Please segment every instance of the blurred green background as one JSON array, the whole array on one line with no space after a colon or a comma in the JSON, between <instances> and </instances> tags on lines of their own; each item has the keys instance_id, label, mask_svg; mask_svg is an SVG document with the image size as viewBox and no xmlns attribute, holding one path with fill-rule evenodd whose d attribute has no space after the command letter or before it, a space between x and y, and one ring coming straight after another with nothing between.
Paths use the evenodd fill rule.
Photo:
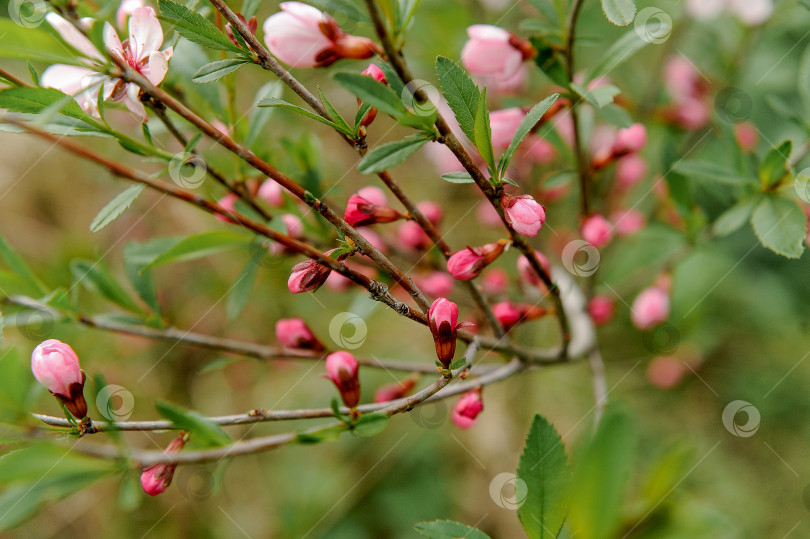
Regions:
<instances>
[{"instance_id":1,"label":"blurred green background","mask_svg":"<svg viewBox=\"0 0 810 539\"><path fill-rule=\"evenodd\" d=\"M677 227L665 220L667 205L649 193L654 179L668 172L666 153L681 151L692 136L662 123L653 115L637 117L637 105L651 94L656 107L669 103L659 84L664 60L675 53L688 56L709 79L712 96L729 87L741 88L752 100L749 118L761 132L759 154L787 138L804 147L808 134L769 109L765 97L776 94L798 111L797 70L806 48L810 13L796 2L784 1L766 26L750 30L729 16L699 24L684 16L680 2L638 3L659 7L672 16L675 30L666 43L646 48L610 75L628 103L631 115L648 126L651 141L643 153L652 171L631 197L652 220L646 231L604 249L596 290L620 294L616 319L598 332L612 401L622 402L634 417L638 440L627 448L637 456L625 507L628 524L638 519L637 502L651 471L661 464L672 473L671 489L631 537L810 537L810 467L808 461L810 363L808 257L790 261L762 248L748 225L727 238L712 239L701 228L732 204L732 191L690 179L695 204ZM485 389L485 410L472 430L460 431L448 420L452 401L423 407L396 419L373 440L345 436L335 443L293 447L233 460L230 464L179 467L171 488L160 497L128 496L117 479L107 479L47 508L12 532L13 536L231 537L415 538L414 522L448 517L480 528L494 537L523 537L516 514L489 494L495 476L515 470L532 415L542 413L557 427L571 455L594 421L590 369L580 363L538 370ZM102 259L123 282L122 249L130 242L228 227L210 217L152 193L144 193L124 215L98 234L87 230L95 214L125 186L103 171L29 136L1 133L0 146L0 231L49 286L71 288L70 259ZM154 399L165 399L211 415L266 409L325 407L335 392L316 363L237 361L202 370L225 356L215 352L46 322L4 330L4 361L27 365L28 354L39 341L54 337L72 344L89 376L99 372L134 395L133 420L156 418ZM350 311L365 319L369 335L355 355L433 363L431 334L352 290L292 296L284 286L295 257L260 269L248 305L235 321L226 320L223 299L251 253L237 248L208 258L156 269L155 276L165 317L175 326L200 332L273 344L275 320L300 315L326 341L330 321L339 312ZM278 110L253 148L281 170L302 181L317 182L338 209L355 189L378 181L355 171L357 156L325 127ZM477 2L423 0L404 48L416 77L435 83L432 62L438 53L457 60L470 23L487 22L521 33L521 23L539 16L527 1L492 10ZM393 173L414 199L440 200L446 212L444 229L450 245L481 244L500 236L467 213L479 200L470 187L442 182L429 162L419 154ZM673 273L672 332L664 350L631 326L627 304L665 267ZM566 198L548 205L548 223L534 243L559 264L559 245L575 234L578 195L572 185ZM584 3L578 64L589 67L625 31L607 23L596 2ZM716 115L691 157L737 166L738 153L729 137L731 126ZM193 63L178 46L167 83L187 90L190 100L210 118L226 119L216 104L217 85L195 90L181 66ZM736 399L752 403L762 418L753 437L734 436L722 424L723 408ZM693 366L672 389L651 385L646 372L654 357L672 356ZM337 107L352 116L356 100L321 70L294 70L308 87L321 86ZM251 66L237 73L237 110L248 112L258 87L273 80L268 73ZM515 330L521 341L541 345L554 341L554 322L542 320ZM88 137L81 142L151 171L157 168L104 139ZM59 416L56 402L27 375L18 383L30 385L31 409ZM340 2L325 3L348 31L369 36L372 30ZM370 144L401 138L407 132L380 115L369 131ZM230 428L234 438L288 431L310 423L286 423ZM371 401L375 388L393 381L391 373L361 369L364 402ZM570 154L562 147L557 164L536 168L525 186L530 191L553 172L570 166ZM74 286L72 291L82 313L106 313L111 305ZM126 434L127 442L142 448L164 448L171 434ZM523 104L539 101L552 90L549 81L536 69ZM205 140L199 146L218 169L234 171L232 157ZM109 113L111 122L135 137L139 126L124 112ZM28 81L25 63L3 60L3 67ZM496 263L515 278L515 253L509 253ZM152 121L153 134L172 151L181 151ZM259 21L276 10L274 1L262 3ZM337 64L336 69L362 70L364 62ZM508 100L490 102L490 110L516 102ZM378 228L395 242L395 228ZM299 102L285 89L284 99Z\"/></svg>"}]
</instances>

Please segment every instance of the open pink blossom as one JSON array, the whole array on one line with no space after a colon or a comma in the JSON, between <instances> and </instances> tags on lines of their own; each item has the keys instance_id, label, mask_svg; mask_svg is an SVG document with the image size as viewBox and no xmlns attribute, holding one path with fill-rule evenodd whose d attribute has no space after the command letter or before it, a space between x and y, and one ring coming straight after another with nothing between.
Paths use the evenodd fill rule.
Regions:
<instances>
[{"instance_id":1,"label":"open pink blossom","mask_svg":"<svg viewBox=\"0 0 810 539\"><path fill-rule=\"evenodd\" d=\"M451 415L451 419L456 426L463 429L470 429L475 423L479 414L483 411L483 403L479 390L474 390L464 394L456 404Z\"/></svg>"},{"instance_id":2,"label":"open pink blossom","mask_svg":"<svg viewBox=\"0 0 810 539\"><path fill-rule=\"evenodd\" d=\"M116 12L116 23L119 29L125 30L126 28L127 21L134 11L145 6L144 0L123 0L119 6L118 10Z\"/></svg>"},{"instance_id":3,"label":"open pink blossom","mask_svg":"<svg viewBox=\"0 0 810 539\"><path fill-rule=\"evenodd\" d=\"M529 43L503 29L492 25L478 24L468 27L467 32L469 39L462 49L461 58L464 65L471 74L489 80L495 80L508 81L518 74L524 61L536 53Z\"/></svg>"},{"instance_id":4,"label":"open pink blossom","mask_svg":"<svg viewBox=\"0 0 810 539\"><path fill-rule=\"evenodd\" d=\"M364 59L372 57L378 49L375 43L368 38L350 35L340 28L334 18L312 6L299 2L292 1L279 4L281 11L272 15L266 19L263 25L265 43L272 54L288 65L295 67L326 67L343 58Z\"/></svg>"}]
</instances>

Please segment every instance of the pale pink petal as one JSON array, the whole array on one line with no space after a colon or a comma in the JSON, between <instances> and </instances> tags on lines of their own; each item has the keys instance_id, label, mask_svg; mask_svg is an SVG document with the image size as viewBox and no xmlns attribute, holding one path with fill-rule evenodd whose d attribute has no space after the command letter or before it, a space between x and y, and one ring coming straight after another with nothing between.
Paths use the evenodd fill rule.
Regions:
<instances>
[{"instance_id":1,"label":"pale pink petal","mask_svg":"<svg viewBox=\"0 0 810 539\"><path fill-rule=\"evenodd\" d=\"M117 25L120 29L125 30L127 20L135 9L145 6L143 0L123 0L120 5L116 13L116 21Z\"/></svg>"},{"instance_id":2,"label":"pale pink petal","mask_svg":"<svg viewBox=\"0 0 810 539\"><path fill-rule=\"evenodd\" d=\"M158 85L164 78L168 70L168 60L171 58L173 50L170 48L165 51L156 51L151 53L147 62L141 69L142 74L154 85Z\"/></svg>"},{"instance_id":3,"label":"pale pink petal","mask_svg":"<svg viewBox=\"0 0 810 539\"><path fill-rule=\"evenodd\" d=\"M123 45L116 31L109 22L105 22L104 26L103 37L104 43L107 50L114 54L120 59L124 60Z\"/></svg>"},{"instance_id":4,"label":"pale pink petal","mask_svg":"<svg viewBox=\"0 0 810 539\"><path fill-rule=\"evenodd\" d=\"M144 106L138 98L140 88L133 83L127 85L126 93L123 98L123 101L128 110L132 113L143 123L146 119L146 112Z\"/></svg>"},{"instance_id":5,"label":"pale pink petal","mask_svg":"<svg viewBox=\"0 0 810 539\"><path fill-rule=\"evenodd\" d=\"M129 47L136 61L140 61L148 57L152 52L157 51L163 42L163 31L152 7L143 7L134 10L129 21Z\"/></svg>"},{"instance_id":6,"label":"pale pink petal","mask_svg":"<svg viewBox=\"0 0 810 539\"><path fill-rule=\"evenodd\" d=\"M311 67L317 64L315 57L323 50L334 45L332 41L322 34L318 25L321 15L317 9L295 2L288 2L281 5L285 11L274 14L267 19L263 25L265 43L270 51L283 62L294 67ZM299 4L317 12L317 19L311 16L309 9L303 11L310 19L290 13L300 8L288 9L288 4Z\"/></svg>"},{"instance_id":7,"label":"pale pink petal","mask_svg":"<svg viewBox=\"0 0 810 539\"><path fill-rule=\"evenodd\" d=\"M510 33L502 28L493 25L481 24L468 26L467 31L468 37L471 39L490 40L508 43L510 38Z\"/></svg>"},{"instance_id":8,"label":"pale pink petal","mask_svg":"<svg viewBox=\"0 0 810 539\"><path fill-rule=\"evenodd\" d=\"M50 12L46 16L47 21L67 43L86 56L95 60L104 61L104 58L88 38L86 37L69 22L54 12Z\"/></svg>"}]
</instances>

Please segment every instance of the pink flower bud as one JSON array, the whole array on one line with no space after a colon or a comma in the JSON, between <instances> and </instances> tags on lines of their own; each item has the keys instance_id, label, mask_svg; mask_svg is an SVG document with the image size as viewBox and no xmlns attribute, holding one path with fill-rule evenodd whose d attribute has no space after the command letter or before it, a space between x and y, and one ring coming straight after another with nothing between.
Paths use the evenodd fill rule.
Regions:
<instances>
[{"instance_id":1,"label":"pink flower bud","mask_svg":"<svg viewBox=\"0 0 810 539\"><path fill-rule=\"evenodd\" d=\"M458 306L454 303L444 298L439 298L433 302L429 310L428 315L429 327L433 336L438 359L444 368L448 368L454 357L455 353L458 324Z\"/></svg>"},{"instance_id":2,"label":"pink flower bud","mask_svg":"<svg viewBox=\"0 0 810 539\"><path fill-rule=\"evenodd\" d=\"M374 186L367 186L358 190L356 194L360 196L375 205L382 206L388 205L386 194L381 188Z\"/></svg>"},{"instance_id":3,"label":"pink flower bud","mask_svg":"<svg viewBox=\"0 0 810 539\"><path fill-rule=\"evenodd\" d=\"M615 303L610 297L603 295L597 295L591 299L588 305L588 311L593 321L596 326L602 326L607 324L613 319L615 312Z\"/></svg>"},{"instance_id":4,"label":"pink flower bud","mask_svg":"<svg viewBox=\"0 0 810 539\"><path fill-rule=\"evenodd\" d=\"M360 384L358 375L359 365L353 355L345 351L340 351L327 355L326 362L327 377L332 381L339 391L344 404L349 408L355 408L359 402L360 398Z\"/></svg>"},{"instance_id":5,"label":"pink flower bud","mask_svg":"<svg viewBox=\"0 0 810 539\"><path fill-rule=\"evenodd\" d=\"M651 384L656 387L662 389L671 389L680 383L687 371L687 367L682 360L675 357L656 357L650 363L647 369L646 375Z\"/></svg>"},{"instance_id":6,"label":"pink flower bud","mask_svg":"<svg viewBox=\"0 0 810 539\"><path fill-rule=\"evenodd\" d=\"M272 54L283 62L295 67L325 67L342 58L364 59L369 58L377 52L378 48L372 40L362 37L346 34L331 16L309 5L299 2L282 2L279 7L283 10L267 18L263 25L265 43Z\"/></svg>"},{"instance_id":7,"label":"pink flower bud","mask_svg":"<svg viewBox=\"0 0 810 539\"><path fill-rule=\"evenodd\" d=\"M275 327L276 337L279 342L285 347L291 349L303 349L317 351L323 351L325 348L321 342L312 332L305 322L299 318L294 318L290 319L282 319L278 320Z\"/></svg>"},{"instance_id":8,"label":"pink flower bud","mask_svg":"<svg viewBox=\"0 0 810 539\"><path fill-rule=\"evenodd\" d=\"M237 195L233 193L226 193L218 202L220 207L227 212L235 212L236 210L235 206L238 199ZM214 214L215 218L220 221L224 223L233 223L234 221L228 217L224 215L220 214Z\"/></svg>"},{"instance_id":9,"label":"pink flower bud","mask_svg":"<svg viewBox=\"0 0 810 539\"><path fill-rule=\"evenodd\" d=\"M646 161L640 156L636 154L630 154L619 159L616 164L616 175L615 177L617 190L625 191L629 190L639 183L646 175L648 169Z\"/></svg>"},{"instance_id":10,"label":"pink flower bud","mask_svg":"<svg viewBox=\"0 0 810 539\"><path fill-rule=\"evenodd\" d=\"M283 189L280 184L271 179L267 179L260 185L257 196L263 200L272 207L278 208L284 206L284 201L282 193Z\"/></svg>"},{"instance_id":11,"label":"pink flower bud","mask_svg":"<svg viewBox=\"0 0 810 539\"><path fill-rule=\"evenodd\" d=\"M417 223L413 221L405 221L399 225L397 236L400 242L407 247L417 250L426 250L430 248L433 243L427 235Z\"/></svg>"},{"instance_id":12,"label":"pink flower bud","mask_svg":"<svg viewBox=\"0 0 810 539\"><path fill-rule=\"evenodd\" d=\"M614 157L640 152L646 144L647 137L645 125L636 123L627 128L620 129L617 133L612 150Z\"/></svg>"},{"instance_id":13,"label":"pink flower bud","mask_svg":"<svg viewBox=\"0 0 810 539\"><path fill-rule=\"evenodd\" d=\"M507 240L498 240L500 241L477 247L468 247L451 255L447 262L447 271L455 278L461 280L470 280L478 276L484 268L490 264L500 256L504 250L507 244Z\"/></svg>"},{"instance_id":14,"label":"pink flower bud","mask_svg":"<svg viewBox=\"0 0 810 539\"><path fill-rule=\"evenodd\" d=\"M668 116L685 130L694 131L701 129L710 121L711 115L711 111L708 104L703 99L687 98L675 105L675 109L670 112Z\"/></svg>"},{"instance_id":15,"label":"pink flower bud","mask_svg":"<svg viewBox=\"0 0 810 539\"><path fill-rule=\"evenodd\" d=\"M542 317L546 315L548 311L541 307L532 305L516 304L509 301L505 301L492 306L493 313L498 320L505 331L508 331L520 323L526 321Z\"/></svg>"},{"instance_id":16,"label":"pink flower bud","mask_svg":"<svg viewBox=\"0 0 810 539\"><path fill-rule=\"evenodd\" d=\"M632 313L631 317L633 322L636 327L642 330L647 330L663 322L668 318L670 311L670 302L668 294L665 290L657 287L650 287L641 292L634 301L631 309Z\"/></svg>"},{"instance_id":17,"label":"pink flower bud","mask_svg":"<svg viewBox=\"0 0 810 539\"><path fill-rule=\"evenodd\" d=\"M83 395L83 388L85 380L85 375L80 366L78 357L69 345L55 339L50 339L43 342L34 349L31 360L31 368L36 379L52 393L56 398L62 402L77 419L83 419L87 414L87 405Z\"/></svg>"},{"instance_id":18,"label":"pink flower bud","mask_svg":"<svg viewBox=\"0 0 810 539\"><path fill-rule=\"evenodd\" d=\"M599 248L606 246L612 240L612 225L602 216L597 214L586 218L581 227L580 232L584 240Z\"/></svg>"},{"instance_id":19,"label":"pink flower bud","mask_svg":"<svg viewBox=\"0 0 810 539\"><path fill-rule=\"evenodd\" d=\"M483 275L481 283L485 293L491 296L495 296L501 294L506 291L509 285L509 276L502 268L494 268L489 270Z\"/></svg>"},{"instance_id":20,"label":"pink flower bud","mask_svg":"<svg viewBox=\"0 0 810 539\"><path fill-rule=\"evenodd\" d=\"M141 482L143 490L153 497L166 491L172 480L177 464L172 464L160 463L144 469L141 475ZM180 451L185 445L184 436L177 437L168 445L164 451L167 455Z\"/></svg>"},{"instance_id":21,"label":"pink flower bud","mask_svg":"<svg viewBox=\"0 0 810 539\"><path fill-rule=\"evenodd\" d=\"M759 133L756 127L751 122L743 122L734 125L734 135L740 147L744 152L749 153L753 152L756 148L759 142Z\"/></svg>"},{"instance_id":22,"label":"pink flower bud","mask_svg":"<svg viewBox=\"0 0 810 539\"><path fill-rule=\"evenodd\" d=\"M616 224L613 225L618 236L628 236L636 233L643 229L647 222L645 216L639 211L632 208L627 210L614 212L611 216L611 221Z\"/></svg>"},{"instance_id":23,"label":"pink flower bud","mask_svg":"<svg viewBox=\"0 0 810 539\"><path fill-rule=\"evenodd\" d=\"M351 196L348 201L344 216L344 220L352 226L368 225L380 223L389 223L406 217L403 214L394 209L384 205L378 205L358 193Z\"/></svg>"},{"instance_id":24,"label":"pink flower bud","mask_svg":"<svg viewBox=\"0 0 810 539\"><path fill-rule=\"evenodd\" d=\"M237 13L237 16L242 23L246 26L251 34L255 37L258 26L257 20L255 16L251 17L250 20L246 20L245 18L241 13ZM233 44L241 48L242 46L233 34L233 30L230 23L225 24L225 30L228 37ZM249 44L248 47L252 48Z\"/></svg>"},{"instance_id":25,"label":"pink flower bud","mask_svg":"<svg viewBox=\"0 0 810 539\"><path fill-rule=\"evenodd\" d=\"M504 150L508 148L520 123L526 114L520 107L513 107L511 108L498 110L490 112L490 120L493 146L497 150Z\"/></svg>"},{"instance_id":26,"label":"pink flower bud","mask_svg":"<svg viewBox=\"0 0 810 539\"><path fill-rule=\"evenodd\" d=\"M444 272L436 271L427 276L414 278L416 285L427 295L436 298L447 296L451 293L455 284L455 280L448 274Z\"/></svg>"},{"instance_id":27,"label":"pink flower bud","mask_svg":"<svg viewBox=\"0 0 810 539\"><path fill-rule=\"evenodd\" d=\"M408 395L415 385L417 380L412 377L380 387L375 393L374 400L375 403L383 403L399 399Z\"/></svg>"},{"instance_id":28,"label":"pink flower bud","mask_svg":"<svg viewBox=\"0 0 810 539\"><path fill-rule=\"evenodd\" d=\"M532 267L529 260L522 254L517 261L517 267L520 278L524 281L534 286L539 286L544 284ZM547 257L538 251L535 251L535 258L543 269L550 275L551 272L550 263Z\"/></svg>"},{"instance_id":29,"label":"pink flower bud","mask_svg":"<svg viewBox=\"0 0 810 539\"><path fill-rule=\"evenodd\" d=\"M451 419L456 426L463 429L468 429L474 425L478 416L483 410L483 402L481 398L480 391L474 390L464 394L454 407L451 417Z\"/></svg>"},{"instance_id":30,"label":"pink flower bud","mask_svg":"<svg viewBox=\"0 0 810 539\"><path fill-rule=\"evenodd\" d=\"M322 265L314 260L311 259L295 265L291 270L291 274L288 280L288 288L291 293L301 293L315 291L322 286L329 276L332 270L328 267Z\"/></svg>"},{"instance_id":31,"label":"pink flower bud","mask_svg":"<svg viewBox=\"0 0 810 539\"><path fill-rule=\"evenodd\" d=\"M377 82L386 83L385 76L382 70L376 64L370 64L368 68L362 72L362 74L370 77L377 81ZM361 125L367 127L375 120L377 113L377 108L371 107L361 122ZM362 101L358 98L358 107L362 106Z\"/></svg>"},{"instance_id":32,"label":"pink flower bud","mask_svg":"<svg viewBox=\"0 0 810 539\"><path fill-rule=\"evenodd\" d=\"M469 39L462 49L461 58L464 65L471 74L493 80L502 79L511 79L521 68L523 61L534 56L535 52L531 45L503 29L495 26L479 24L468 27L467 32Z\"/></svg>"},{"instance_id":33,"label":"pink flower bud","mask_svg":"<svg viewBox=\"0 0 810 539\"><path fill-rule=\"evenodd\" d=\"M516 232L525 236L535 237L545 221L546 216L544 207L538 203L529 195L516 196L504 195L501 198L501 203L504 209L506 220Z\"/></svg>"},{"instance_id":34,"label":"pink flower bud","mask_svg":"<svg viewBox=\"0 0 810 539\"><path fill-rule=\"evenodd\" d=\"M671 57L667 62L664 69L664 80L668 93L675 101L680 102L685 99L699 97L704 93L702 79L700 74L692 63L685 57L681 55L677 55Z\"/></svg>"}]
</instances>

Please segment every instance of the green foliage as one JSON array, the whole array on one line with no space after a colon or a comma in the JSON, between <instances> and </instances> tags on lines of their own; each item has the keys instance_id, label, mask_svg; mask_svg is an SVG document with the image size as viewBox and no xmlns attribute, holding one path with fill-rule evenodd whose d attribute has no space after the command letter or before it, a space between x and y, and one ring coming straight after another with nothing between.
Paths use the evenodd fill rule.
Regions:
<instances>
[{"instance_id":1,"label":"green foliage","mask_svg":"<svg viewBox=\"0 0 810 539\"><path fill-rule=\"evenodd\" d=\"M372 437L381 433L386 427L390 420L389 415L382 413L371 413L360 416L351 428L354 434L361 437Z\"/></svg>"},{"instance_id":2,"label":"green foliage","mask_svg":"<svg viewBox=\"0 0 810 539\"><path fill-rule=\"evenodd\" d=\"M81 284L92 294L103 297L123 308L139 315L144 315L143 311L130 295L116 279L102 261L94 261L83 259L73 259L70 264L70 270L76 282Z\"/></svg>"},{"instance_id":3,"label":"green foliage","mask_svg":"<svg viewBox=\"0 0 810 539\"><path fill-rule=\"evenodd\" d=\"M158 0L158 12L161 19L171 24L178 33L187 39L208 48L232 52L242 55L245 51L230 41L227 36L218 30L216 26L204 17L180 4L167 0Z\"/></svg>"},{"instance_id":4,"label":"green foliage","mask_svg":"<svg viewBox=\"0 0 810 539\"><path fill-rule=\"evenodd\" d=\"M233 284L228 293L226 301L226 315L229 321L235 320L243 310L249 298L255 282L258 268L258 262L255 257L251 257Z\"/></svg>"},{"instance_id":5,"label":"green foliage","mask_svg":"<svg viewBox=\"0 0 810 539\"><path fill-rule=\"evenodd\" d=\"M789 160L792 150L792 142L788 140L778 146L771 149L765 156L759 170L759 177L765 189L769 189L779 185L782 180L788 175Z\"/></svg>"},{"instance_id":6,"label":"green foliage","mask_svg":"<svg viewBox=\"0 0 810 539\"><path fill-rule=\"evenodd\" d=\"M258 107L279 107L296 113L324 124L348 136L353 135L353 130L343 126L333 121L328 120L315 113L303 108L287 102L277 97L270 96L262 99L258 102Z\"/></svg>"},{"instance_id":7,"label":"green foliage","mask_svg":"<svg viewBox=\"0 0 810 539\"><path fill-rule=\"evenodd\" d=\"M36 28L27 28L19 25L9 18L0 18L0 35L4 37L0 41L0 58L17 59L74 65L78 64L78 60L61 42L54 34L47 31L47 25Z\"/></svg>"},{"instance_id":8,"label":"green foliage","mask_svg":"<svg viewBox=\"0 0 810 539\"><path fill-rule=\"evenodd\" d=\"M358 166L358 171L365 173L377 173L390 169L404 161L432 138L421 134L409 136L403 140L391 142L377 146L362 159Z\"/></svg>"},{"instance_id":9,"label":"green foliage","mask_svg":"<svg viewBox=\"0 0 810 539\"><path fill-rule=\"evenodd\" d=\"M451 173L442 174L441 178L451 183L463 184L468 183L474 183L474 180L468 172L455 172Z\"/></svg>"},{"instance_id":10,"label":"green foliage","mask_svg":"<svg viewBox=\"0 0 810 539\"><path fill-rule=\"evenodd\" d=\"M656 23L649 23L645 27L632 29L628 31L611 45L597 63L588 72L587 80L592 80L613 70L628 60L638 51L650 44L648 40L643 39L642 36L649 35L666 35L664 29L658 27L652 28L651 25ZM666 24L663 20L659 24Z\"/></svg>"},{"instance_id":11,"label":"green foliage","mask_svg":"<svg viewBox=\"0 0 810 539\"><path fill-rule=\"evenodd\" d=\"M134 202L144 189L146 185L138 184L128 188L110 201L96 216L90 226L91 232L97 232L101 230L117 218Z\"/></svg>"},{"instance_id":12,"label":"green foliage","mask_svg":"<svg viewBox=\"0 0 810 539\"><path fill-rule=\"evenodd\" d=\"M399 123L406 126L428 131L432 131L432 126L436 113L424 116L413 114L407 109L400 96L396 95L391 88L367 76L356 73L341 72L334 75L335 80L362 100L377 108L380 112L390 115Z\"/></svg>"},{"instance_id":13,"label":"green foliage","mask_svg":"<svg viewBox=\"0 0 810 539\"><path fill-rule=\"evenodd\" d=\"M245 64L252 63L252 60L243 58L236 58L232 59L226 59L213 62L206 65L199 69L195 74L192 79L195 83L204 84L214 82L229 74L234 72Z\"/></svg>"},{"instance_id":14,"label":"green foliage","mask_svg":"<svg viewBox=\"0 0 810 539\"><path fill-rule=\"evenodd\" d=\"M219 425L215 424L198 412L186 410L173 404L163 401L157 401L155 405L158 412L161 416L169 420L178 428L191 433L190 445L198 447L223 446L231 443L232 439Z\"/></svg>"},{"instance_id":15,"label":"green foliage","mask_svg":"<svg viewBox=\"0 0 810 539\"><path fill-rule=\"evenodd\" d=\"M474 142L481 156L488 165L490 170L494 173L495 169L495 161L492 140L490 120L489 112L486 103L486 88L483 89L479 100L475 118L474 131Z\"/></svg>"},{"instance_id":16,"label":"green foliage","mask_svg":"<svg viewBox=\"0 0 810 539\"><path fill-rule=\"evenodd\" d=\"M636 6L634 0L601 0L602 7L603 11L609 22L617 26L627 26L632 23L636 13Z\"/></svg>"},{"instance_id":17,"label":"green foliage","mask_svg":"<svg viewBox=\"0 0 810 539\"><path fill-rule=\"evenodd\" d=\"M205 257L239 246L244 246L250 243L250 237L245 235L224 230L217 230L187 237L182 239L154 257L150 262L145 265L143 269L149 269L163 265L173 263L185 262Z\"/></svg>"},{"instance_id":18,"label":"green foliage","mask_svg":"<svg viewBox=\"0 0 810 539\"><path fill-rule=\"evenodd\" d=\"M463 68L448 58L440 56L436 59L436 69L443 94L454 114L463 133L472 141L476 141L475 128L476 117L478 112L480 95L478 88Z\"/></svg>"},{"instance_id":19,"label":"green foliage","mask_svg":"<svg viewBox=\"0 0 810 539\"><path fill-rule=\"evenodd\" d=\"M532 132L537 124L559 96L556 92L534 106L522 119L515 133L509 146L500 158L499 167L501 173L505 172L517 148L527 135Z\"/></svg>"},{"instance_id":20,"label":"green foliage","mask_svg":"<svg viewBox=\"0 0 810 539\"><path fill-rule=\"evenodd\" d=\"M794 201L776 196L765 196L754 210L750 220L756 234L763 246L787 258L799 258L804 251L804 240L807 234L807 219L801 207Z\"/></svg>"},{"instance_id":21,"label":"green foliage","mask_svg":"<svg viewBox=\"0 0 810 539\"><path fill-rule=\"evenodd\" d=\"M488 535L477 529L457 522L446 520L437 520L435 521L427 521L418 523L414 526L417 532L424 536L434 539L454 539L458 538L475 539L489 539Z\"/></svg>"}]
</instances>

